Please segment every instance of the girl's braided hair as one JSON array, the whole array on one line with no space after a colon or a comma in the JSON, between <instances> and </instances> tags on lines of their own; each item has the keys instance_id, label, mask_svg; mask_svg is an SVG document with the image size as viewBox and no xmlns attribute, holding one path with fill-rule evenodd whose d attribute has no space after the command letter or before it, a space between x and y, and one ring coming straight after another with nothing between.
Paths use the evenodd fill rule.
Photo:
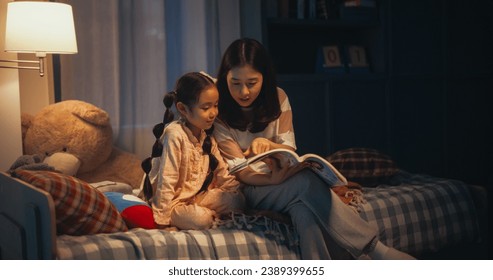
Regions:
<instances>
[{"instance_id":1,"label":"girl's braided hair","mask_svg":"<svg viewBox=\"0 0 493 280\"><path fill-rule=\"evenodd\" d=\"M166 93L163 98L163 103L166 109L161 123L156 124L153 129L153 133L156 139L153 145L151 156L142 161L141 166L145 173L143 191L145 199L149 202L153 195L153 189L150 181L149 174L152 169L152 159L161 156L163 152L163 143L161 143L160 138L164 131L164 129L168 123L174 120L174 114L170 108L174 104L181 102L190 108L198 102L201 92L210 87L215 85L214 81L208 76L198 72L190 72L179 78L173 91ZM201 188L198 193L206 191L213 178L213 174L218 165L218 161L211 151L212 146L211 137L214 127L213 125L210 129L206 130L206 137L202 145L203 153L209 155L209 167L208 174Z\"/></svg>"}]
</instances>

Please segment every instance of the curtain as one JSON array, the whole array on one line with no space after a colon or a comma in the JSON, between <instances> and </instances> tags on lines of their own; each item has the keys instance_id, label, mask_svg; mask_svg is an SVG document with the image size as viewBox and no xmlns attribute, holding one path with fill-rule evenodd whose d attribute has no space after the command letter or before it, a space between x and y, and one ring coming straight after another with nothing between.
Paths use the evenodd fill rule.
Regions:
<instances>
[{"instance_id":1,"label":"curtain","mask_svg":"<svg viewBox=\"0 0 493 280\"><path fill-rule=\"evenodd\" d=\"M78 99L91 103L107 111L110 116L114 132L113 136L115 145L125 150L136 154L143 159L149 155L154 139L151 128L161 120L165 109L161 99L165 93L173 89L176 79L186 72L195 71L205 71L214 75L220 62L221 55L232 41L240 37L240 0L105 0L67 0L66 3L72 5L77 36L78 54L69 56L61 56L61 100Z\"/></svg>"}]
</instances>

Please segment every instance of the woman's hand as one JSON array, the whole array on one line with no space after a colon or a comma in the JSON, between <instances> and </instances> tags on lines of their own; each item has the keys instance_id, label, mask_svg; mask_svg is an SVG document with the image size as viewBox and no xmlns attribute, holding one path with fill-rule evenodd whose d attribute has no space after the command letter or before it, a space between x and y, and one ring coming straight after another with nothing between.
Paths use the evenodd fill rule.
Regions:
<instances>
[{"instance_id":1,"label":"woman's hand","mask_svg":"<svg viewBox=\"0 0 493 280\"><path fill-rule=\"evenodd\" d=\"M271 141L266 138L260 137L258 137L253 140L249 148L243 153L246 158L250 157L269 151L273 149L282 148L294 151L295 149L292 147L287 145L276 143Z\"/></svg>"},{"instance_id":2,"label":"woman's hand","mask_svg":"<svg viewBox=\"0 0 493 280\"><path fill-rule=\"evenodd\" d=\"M252 142L249 148L243 153L246 158L254 156L268 151L272 149L275 143L265 138L259 137L260 138L255 138Z\"/></svg>"}]
</instances>

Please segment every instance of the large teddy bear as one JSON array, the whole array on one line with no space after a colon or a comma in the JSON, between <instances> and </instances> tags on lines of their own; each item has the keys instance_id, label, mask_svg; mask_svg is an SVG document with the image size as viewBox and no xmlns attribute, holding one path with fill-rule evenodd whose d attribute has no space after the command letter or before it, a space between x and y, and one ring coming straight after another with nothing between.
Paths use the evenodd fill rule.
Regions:
<instances>
[{"instance_id":1,"label":"large teddy bear","mask_svg":"<svg viewBox=\"0 0 493 280\"><path fill-rule=\"evenodd\" d=\"M119 149L113 145L113 134L109 116L104 110L86 102L75 100L68 100L46 106L34 116L23 114L22 118L23 132L23 146L25 155L39 155L46 157L45 162L56 167L61 171L77 177L89 183L108 181L121 182L129 185L134 189L139 189L143 176L143 171L141 167L141 160L135 155Z\"/></svg>"}]
</instances>

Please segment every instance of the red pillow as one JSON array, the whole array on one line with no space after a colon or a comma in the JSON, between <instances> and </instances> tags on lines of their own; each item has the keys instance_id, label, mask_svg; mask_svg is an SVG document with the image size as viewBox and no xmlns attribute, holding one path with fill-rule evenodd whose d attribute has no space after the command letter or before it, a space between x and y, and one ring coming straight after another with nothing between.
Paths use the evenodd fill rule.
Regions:
<instances>
[{"instance_id":1,"label":"red pillow","mask_svg":"<svg viewBox=\"0 0 493 280\"><path fill-rule=\"evenodd\" d=\"M129 230L115 207L111 203L102 193L96 190L87 183L74 177L60 173L51 171L41 171L17 170L11 175L47 192L52 196L55 206L57 230L57 234L80 235L126 231Z\"/></svg>"},{"instance_id":2,"label":"red pillow","mask_svg":"<svg viewBox=\"0 0 493 280\"><path fill-rule=\"evenodd\" d=\"M104 194L111 202L115 206L126 223L128 228L136 228L153 229L157 227L154 222L153 213L151 207L144 201L136 196L128 194L124 194L119 192L104 192Z\"/></svg>"}]
</instances>

